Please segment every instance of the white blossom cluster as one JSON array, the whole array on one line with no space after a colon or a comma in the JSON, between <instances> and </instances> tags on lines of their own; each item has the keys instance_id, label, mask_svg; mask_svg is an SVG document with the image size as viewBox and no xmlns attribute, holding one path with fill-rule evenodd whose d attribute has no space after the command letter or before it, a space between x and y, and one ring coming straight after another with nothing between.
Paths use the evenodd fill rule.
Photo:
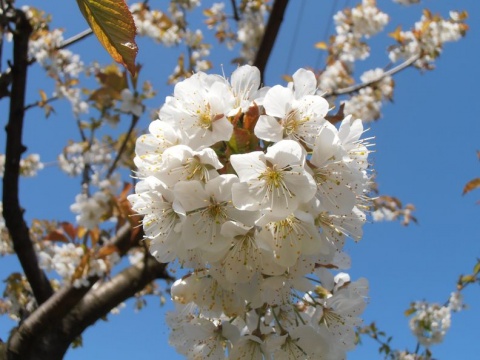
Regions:
<instances>
[{"instance_id":1,"label":"white blossom cluster","mask_svg":"<svg viewBox=\"0 0 480 360\"><path fill-rule=\"evenodd\" d=\"M204 15L208 17L205 22L209 30L210 29L215 29L215 37L221 42L225 43L228 49L232 50L236 43L236 36L231 28L228 20L229 16L225 13L225 5L224 1L219 3L213 3L210 8L203 11Z\"/></svg>"},{"instance_id":2,"label":"white blossom cluster","mask_svg":"<svg viewBox=\"0 0 480 360\"><path fill-rule=\"evenodd\" d=\"M82 264L86 255L86 248L78 244L68 243L55 244L49 241L44 241L42 245L42 249L38 252L39 266L46 271L55 271L62 279L63 283L72 283L74 287L78 288L89 284L88 278L92 276L102 277L109 273L111 267L120 260L118 254L114 252L105 258L96 258L90 255L86 264Z\"/></svg>"},{"instance_id":3,"label":"white blossom cluster","mask_svg":"<svg viewBox=\"0 0 480 360\"><path fill-rule=\"evenodd\" d=\"M410 327L413 333L417 338L420 344L427 347L442 342L445 335L451 324L451 313L449 308L445 306L441 306L437 304L429 304L425 302L418 302L414 305L416 312L410 320Z\"/></svg>"},{"instance_id":4,"label":"white blossom cluster","mask_svg":"<svg viewBox=\"0 0 480 360\"><path fill-rule=\"evenodd\" d=\"M362 3L351 9L346 9L337 13L334 17L337 33L333 45L337 50L339 60L352 63L358 59L364 59L369 56L370 49L367 44L363 42L363 38L368 38L383 30L389 20L388 15L379 10L376 6L376 0L362 0Z\"/></svg>"},{"instance_id":5,"label":"white blossom cluster","mask_svg":"<svg viewBox=\"0 0 480 360\"><path fill-rule=\"evenodd\" d=\"M391 47L389 54L391 61L395 62L404 59L408 59L416 55L421 57L415 62L415 66L424 69L432 69L434 60L441 54L444 43L449 42L458 41L465 33L468 27L462 22L466 19L466 14L452 11L449 19L444 19L439 16L434 16L428 12L424 12L421 20L415 23L414 28L410 31L399 31L394 34L394 38L398 41L398 45Z\"/></svg>"},{"instance_id":6,"label":"white blossom cluster","mask_svg":"<svg viewBox=\"0 0 480 360\"><path fill-rule=\"evenodd\" d=\"M19 273L13 273L5 280L6 286L3 294L3 298L0 298L0 314L6 313L13 321L21 321L32 312L36 309L37 305L30 286L25 276Z\"/></svg>"},{"instance_id":7,"label":"white blossom cluster","mask_svg":"<svg viewBox=\"0 0 480 360\"><path fill-rule=\"evenodd\" d=\"M13 249L11 241L9 235L8 230L6 227L5 220L3 216L3 202L0 201L0 256L2 256L13 253Z\"/></svg>"},{"instance_id":8,"label":"white blossom cluster","mask_svg":"<svg viewBox=\"0 0 480 360\"><path fill-rule=\"evenodd\" d=\"M125 113L129 113L139 117L143 114L144 107L141 101L140 97L136 96L130 89L126 88L121 91L121 104L119 110Z\"/></svg>"},{"instance_id":9,"label":"white blossom cluster","mask_svg":"<svg viewBox=\"0 0 480 360\"><path fill-rule=\"evenodd\" d=\"M33 177L37 175L38 171L44 169L44 164L40 160L40 155L35 153L30 155L20 160L20 175L27 177ZM3 177L5 168L5 155L0 153L0 178Z\"/></svg>"},{"instance_id":10,"label":"white blossom cluster","mask_svg":"<svg viewBox=\"0 0 480 360\"><path fill-rule=\"evenodd\" d=\"M271 6L267 0L248 0L240 3L236 12L237 17L235 20L236 30L230 25L229 21L232 16L225 11L225 3L213 3L211 7L203 12L207 18L206 23L209 29L214 29L216 38L222 43L226 44L227 48L232 50L237 43L241 44L240 51L240 56L234 59L233 62L242 64L245 63L249 64L253 63L264 34L267 16Z\"/></svg>"},{"instance_id":11,"label":"white blossom cluster","mask_svg":"<svg viewBox=\"0 0 480 360\"><path fill-rule=\"evenodd\" d=\"M65 147L62 153L58 157L58 162L61 170L70 176L76 176L81 175L87 165L94 173L101 172L111 161L111 153L109 148L96 141L89 145L85 142L77 143L72 143Z\"/></svg>"},{"instance_id":12,"label":"white blossom cluster","mask_svg":"<svg viewBox=\"0 0 480 360\"><path fill-rule=\"evenodd\" d=\"M392 221L396 219L397 215L395 212L385 207L381 207L377 209L373 211L372 210L371 216L372 214L372 220L376 222L387 221Z\"/></svg>"},{"instance_id":13,"label":"white blossom cluster","mask_svg":"<svg viewBox=\"0 0 480 360\"><path fill-rule=\"evenodd\" d=\"M453 292L451 295L447 304L442 306L438 304L430 304L424 301L416 302L412 304L413 315L409 322L411 330L417 338L419 343L426 347L436 344L441 343L451 324L451 312L457 312L463 309L463 301L461 293L457 292Z\"/></svg>"},{"instance_id":14,"label":"white blossom cluster","mask_svg":"<svg viewBox=\"0 0 480 360\"><path fill-rule=\"evenodd\" d=\"M194 72L205 71L211 68L211 63L206 59L210 54L209 46L203 42L204 37L202 31L198 29L194 31L187 30L184 37L185 39L185 44L191 49L190 60L193 65Z\"/></svg>"},{"instance_id":15,"label":"white blossom cluster","mask_svg":"<svg viewBox=\"0 0 480 360\"><path fill-rule=\"evenodd\" d=\"M38 154L31 154L26 157L25 158L20 160L20 174L23 176L27 177L31 177L36 176L38 171L43 169L44 168L44 164L40 161L40 155Z\"/></svg>"},{"instance_id":16,"label":"white blossom cluster","mask_svg":"<svg viewBox=\"0 0 480 360\"><path fill-rule=\"evenodd\" d=\"M70 206L70 210L74 213L78 214L76 217L77 224L91 230L95 228L106 216L112 207L111 202L111 195L105 191L97 191L91 196L82 193L75 196L75 203Z\"/></svg>"},{"instance_id":17,"label":"white blossom cluster","mask_svg":"<svg viewBox=\"0 0 480 360\"><path fill-rule=\"evenodd\" d=\"M91 184L99 189L93 195L85 193L77 194L75 198L75 202L70 206L70 210L77 215L76 218L76 223L88 230L92 230L105 220L116 221L112 214L114 205L113 202L114 201L113 197L121 188L123 184L121 180L121 175L118 173L112 175L102 180L100 172L95 172L91 177Z\"/></svg>"},{"instance_id":18,"label":"white blossom cluster","mask_svg":"<svg viewBox=\"0 0 480 360\"><path fill-rule=\"evenodd\" d=\"M347 64L341 61L337 60L331 64L326 66L324 70L320 75L318 79L318 87L319 91L323 93L329 91L333 89L338 89L345 88L352 84L353 80L350 74L351 70Z\"/></svg>"},{"instance_id":19,"label":"white blossom cluster","mask_svg":"<svg viewBox=\"0 0 480 360\"><path fill-rule=\"evenodd\" d=\"M63 39L63 30L59 29L49 30L46 28L35 32L35 36L30 39L28 52L30 57L35 60L46 70L48 75L56 81L56 88L53 96L67 99L71 104L74 114L84 113L88 112L88 103L82 99L81 89L76 86L78 77L86 69L78 54L74 54L69 50L62 48ZM36 16L26 7L22 7L30 21L37 21L32 17Z\"/></svg>"},{"instance_id":20,"label":"white blossom cluster","mask_svg":"<svg viewBox=\"0 0 480 360\"><path fill-rule=\"evenodd\" d=\"M361 82L364 84L372 84L360 89L357 94L353 95L349 99L345 101L345 105L344 112L350 114L356 118L360 118L365 122L375 120L379 118L381 114L382 102L386 99L393 99L393 80L391 76L384 76L384 71L379 68L365 72L360 78Z\"/></svg>"},{"instance_id":21,"label":"white blossom cluster","mask_svg":"<svg viewBox=\"0 0 480 360\"><path fill-rule=\"evenodd\" d=\"M78 54L73 54L70 50L60 49L63 41L63 31L59 29L53 29L55 30L42 32L43 35L29 41L29 56L37 61L41 66L45 68L52 77L63 76L67 74L73 77L77 77L83 70L83 65Z\"/></svg>"},{"instance_id":22,"label":"white blossom cluster","mask_svg":"<svg viewBox=\"0 0 480 360\"><path fill-rule=\"evenodd\" d=\"M63 153L59 154L58 161L61 170L71 176L78 176L88 170L89 182L91 184L99 189L92 195L83 192L76 195L75 202L70 206L70 210L77 215L76 220L77 224L87 229L92 230L101 222L110 218L112 209L112 194L116 193L122 185L120 174L114 174L105 179L105 174L112 159L112 154L109 147L98 142L94 141L91 145L85 142L77 143L72 143L65 147Z\"/></svg>"},{"instance_id":23,"label":"white blossom cluster","mask_svg":"<svg viewBox=\"0 0 480 360\"><path fill-rule=\"evenodd\" d=\"M237 25L237 39L242 45L240 52L241 57L243 62L248 63L253 63L264 34L265 28L265 18L269 11L265 1L247 1L244 5L241 18Z\"/></svg>"},{"instance_id":24,"label":"white blossom cluster","mask_svg":"<svg viewBox=\"0 0 480 360\"><path fill-rule=\"evenodd\" d=\"M353 33L359 36L369 37L376 34L382 30L389 20L388 15L380 11L376 6L376 0L362 0L361 4L353 8L349 11L340 11L333 17L336 25L336 31L338 35L344 35L349 33Z\"/></svg>"},{"instance_id":25,"label":"white blossom cluster","mask_svg":"<svg viewBox=\"0 0 480 360\"><path fill-rule=\"evenodd\" d=\"M326 67L319 77L318 82L319 92L329 92L345 88L355 83L352 76L355 61L367 58L371 51L365 40L383 30L388 23L389 17L376 6L376 0L364 0L352 9L348 8L340 11L334 16L336 35L332 36L328 46L329 56ZM364 121L369 121L378 118L381 103L380 99L387 96L380 93L379 88L375 89L365 87L358 93L356 98L352 98L347 105L351 114L355 117L359 117ZM379 70L372 70L376 73L370 75L376 76ZM366 77L370 76L367 72L362 76ZM326 47L326 43L321 43L322 47ZM365 100L368 106L363 106Z\"/></svg>"},{"instance_id":26,"label":"white blossom cluster","mask_svg":"<svg viewBox=\"0 0 480 360\"><path fill-rule=\"evenodd\" d=\"M166 14L158 10L151 9L144 3L135 3L130 6L130 11L132 14L137 30L137 34L141 36L146 36L152 38L153 40L166 46L170 46L177 45L181 39L179 26L173 22Z\"/></svg>"},{"instance_id":27,"label":"white blossom cluster","mask_svg":"<svg viewBox=\"0 0 480 360\"><path fill-rule=\"evenodd\" d=\"M229 80L200 72L177 84L159 112L159 119L152 122L147 133L137 139L135 162L140 180L129 199L134 210L143 216L143 227L152 255L162 262L177 260L194 271L172 285L172 297L178 305L177 313L169 315L168 322L172 330L170 342L190 359L206 358L225 359L227 349L229 359L253 358L342 359L355 343L354 329L361 321L358 317L364 308L368 285L364 278L353 283L346 273L332 274L329 269L347 269L350 265L349 257L342 251L346 236L359 240L369 204L368 144L360 138L363 133L362 120L346 117L338 129L325 120L328 109L328 102L317 94L317 82L314 73L300 68L293 76L293 82L284 87L260 88L260 74L257 68L246 65L236 69Z\"/></svg>"}]
</instances>

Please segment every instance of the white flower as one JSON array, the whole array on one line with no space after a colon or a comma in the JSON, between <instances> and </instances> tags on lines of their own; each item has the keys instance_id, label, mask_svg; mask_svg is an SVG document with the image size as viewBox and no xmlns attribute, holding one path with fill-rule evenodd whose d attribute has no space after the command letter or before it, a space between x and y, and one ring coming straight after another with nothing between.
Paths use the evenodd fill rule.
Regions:
<instances>
[{"instance_id":1,"label":"white flower","mask_svg":"<svg viewBox=\"0 0 480 360\"><path fill-rule=\"evenodd\" d=\"M163 163L157 175L167 186L172 187L180 181L193 180L197 180L202 182L206 182L212 178L218 176L217 170L222 168L223 164L219 161L215 151L210 148L205 148L199 151L194 151L189 147L185 145L176 145L165 150L162 156Z\"/></svg>"},{"instance_id":2,"label":"white flower","mask_svg":"<svg viewBox=\"0 0 480 360\"><path fill-rule=\"evenodd\" d=\"M326 338L321 336L311 325L299 325L289 331L288 335L282 345L273 351L274 360L287 360L320 359L334 359L329 356L331 345Z\"/></svg>"},{"instance_id":3,"label":"white flower","mask_svg":"<svg viewBox=\"0 0 480 360\"><path fill-rule=\"evenodd\" d=\"M232 185L238 182L238 178L234 175L222 175L210 180L203 186L200 182L195 180L189 181L181 181L176 184L174 189L175 199L180 204L181 210L185 216L185 220L182 225L182 237L187 249L193 249L198 248L203 250L203 256L210 261L215 261L220 259L231 245L230 238L224 236L221 232L221 227L226 221L235 220L252 225L256 218L255 213L243 212L236 209L231 202L231 193Z\"/></svg>"},{"instance_id":4,"label":"white flower","mask_svg":"<svg viewBox=\"0 0 480 360\"><path fill-rule=\"evenodd\" d=\"M332 336L331 341L335 341L335 347L346 350L352 349L355 345L355 327L359 326L362 321L358 316L362 313L366 305L365 301L365 297L368 290L368 282L364 279L360 279L355 282L349 283L349 276L345 279L344 274L340 273L334 278L334 288L326 289L332 291L332 294L327 296L322 305L316 307L316 312L312 319L320 327L324 327ZM346 282L349 285L345 286Z\"/></svg>"},{"instance_id":5,"label":"white flower","mask_svg":"<svg viewBox=\"0 0 480 360\"><path fill-rule=\"evenodd\" d=\"M248 154L232 155L230 159L232 165L239 177L240 183L234 185L232 189L233 202L236 207L242 210L268 210L273 216L286 217L297 209L300 203L310 200L316 192L316 186L312 177L304 170L305 152L299 144L292 140L283 140L268 148L266 154L257 151Z\"/></svg>"},{"instance_id":6,"label":"white flower","mask_svg":"<svg viewBox=\"0 0 480 360\"><path fill-rule=\"evenodd\" d=\"M323 241L311 215L298 210L284 219L271 218L264 216L256 225L265 224L264 229L259 234L266 246L273 250L275 262L285 267L290 267L296 264L298 258L302 255L316 255L320 253L328 254L333 250L328 242Z\"/></svg>"},{"instance_id":7,"label":"white flower","mask_svg":"<svg viewBox=\"0 0 480 360\"><path fill-rule=\"evenodd\" d=\"M63 153L58 156L58 160L61 170L71 176L77 176L82 173L86 165L88 165L94 170L98 171L111 162L111 154L106 146L104 146L96 141L91 144L83 143L72 143L65 147Z\"/></svg>"},{"instance_id":8,"label":"white flower","mask_svg":"<svg viewBox=\"0 0 480 360\"><path fill-rule=\"evenodd\" d=\"M321 129L315 141L311 158L309 163L317 188L316 196L325 210L330 211L336 214L345 214L350 212L353 208L356 202L356 195L349 186L355 178L355 173L347 164L345 160L346 151L342 145L336 128L328 122Z\"/></svg>"},{"instance_id":9,"label":"white flower","mask_svg":"<svg viewBox=\"0 0 480 360\"><path fill-rule=\"evenodd\" d=\"M263 344L262 340L258 337L253 335L245 335L240 338L238 342L235 343L233 348L229 356L229 360L241 360L245 359L254 360L263 360Z\"/></svg>"},{"instance_id":10,"label":"white flower","mask_svg":"<svg viewBox=\"0 0 480 360\"><path fill-rule=\"evenodd\" d=\"M146 176L151 175L158 171L162 162L162 155L165 150L170 147L181 143L182 139L179 130L176 128L163 121L155 120L149 124L149 133L142 135L137 139L135 149L136 155L134 159L135 164L139 170L140 174Z\"/></svg>"},{"instance_id":11,"label":"white flower","mask_svg":"<svg viewBox=\"0 0 480 360\"><path fill-rule=\"evenodd\" d=\"M166 185L156 178L152 176L139 182L136 186L136 194L129 195L128 198L132 205L132 209L138 213L144 215L143 221L143 227L145 234L150 240L150 253L161 262L167 262L171 261L181 254L183 249L182 245L179 241L181 234L176 228L180 226L181 218L175 211L173 207L174 196L172 191L168 189Z\"/></svg>"},{"instance_id":12,"label":"white flower","mask_svg":"<svg viewBox=\"0 0 480 360\"><path fill-rule=\"evenodd\" d=\"M78 194L75 199L76 202L70 206L70 210L74 213L77 213L76 220L78 224L90 230L96 227L100 223L102 219L109 211L111 207L111 200L109 195L102 191L98 191L91 197L85 194Z\"/></svg>"},{"instance_id":13,"label":"white flower","mask_svg":"<svg viewBox=\"0 0 480 360\"><path fill-rule=\"evenodd\" d=\"M44 164L40 161L40 155L38 154L30 154L25 158L20 160L20 174L26 177L31 177L36 176L37 172L42 169L44 168Z\"/></svg>"},{"instance_id":14,"label":"white flower","mask_svg":"<svg viewBox=\"0 0 480 360\"><path fill-rule=\"evenodd\" d=\"M121 95L121 102L120 111L121 111L125 113L130 113L138 117L142 116L143 110L143 106L140 99L136 96L127 88L126 88L122 90Z\"/></svg>"},{"instance_id":15,"label":"white flower","mask_svg":"<svg viewBox=\"0 0 480 360\"><path fill-rule=\"evenodd\" d=\"M260 71L255 67L248 65L244 65L234 71L231 76L231 89L235 98L235 108L227 115L234 116L240 111L244 113L248 110L254 100L258 104L264 96L267 88L263 88L259 89L261 80Z\"/></svg>"},{"instance_id":16,"label":"white flower","mask_svg":"<svg viewBox=\"0 0 480 360\"><path fill-rule=\"evenodd\" d=\"M448 307L453 311L461 311L465 306L463 302L463 297L461 293L457 291L458 292L452 292L449 299L448 303Z\"/></svg>"},{"instance_id":17,"label":"white flower","mask_svg":"<svg viewBox=\"0 0 480 360\"><path fill-rule=\"evenodd\" d=\"M222 225L221 232L224 237L231 239L231 245L224 258L220 260L221 267L224 271L224 275L227 281L231 283L244 283L250 281L254 275L261 267L261 250L258 246L255 236L256 236L255 228L251 226L246 226L238 222L228 221Z\"/></svg>"},{"instance_id":18,"label":"white flower","mask_svg":"<svg viewBox=\"0 0 480 360\"><path fill-rule=\"evenodd\" d=\"M195 149L212 145L219 141L229 141L233 131L233 126L225 116L234 108L235 99L224 79L211 75L200 72L193 75L189 78L176 84L173 97L167 97L166 104L160 109L160 119L175 127L179 127L188 139L188 145Z\"/></svg>"},{"instance_id":19,"label":"white flower","mask_svg":"<svg viewBox=\"0 0 480 360\"><path fill-rule=\"evenodd\" d=\"M66 282L70 280L79 264L84 253L83 247L68 243L70 244L55 245L53 249L53 256L51 262L53 268ZM48 266L46 269L48 270Z\"/></svg>"},{"instance_id":20,"label":"white flower","mask_svg":"<svg viewBox=\"0 0 480 360\"><path fill-rule=\"evenodd\" d=\"M322 125L326 122L324 118L328 111L328 102L323 98L319 96L314 96L316 85L315 77L311 71L297 71L294 76L293 90L291 86L287 88L277 85L268 90L263 101L263 105L265 109L266 115L260 116L255 128L255 135L263 140L277 142L283 139L290 139L304 142L308 145L312 145L316 135Z\"/></svg>"},{"instance_id":21,"label":"white flower","mask_svg":"<svg viewBox=\"0 0 480 360\"><path fill-rule=\"evenodd\" d=\"M451 308L437 304L429 304L425 302L416 302L414 305L415 312L409 323L412 331L422 345L427 347L442 342L445 335L451 324Z\"/></svg>"}]
</instances>

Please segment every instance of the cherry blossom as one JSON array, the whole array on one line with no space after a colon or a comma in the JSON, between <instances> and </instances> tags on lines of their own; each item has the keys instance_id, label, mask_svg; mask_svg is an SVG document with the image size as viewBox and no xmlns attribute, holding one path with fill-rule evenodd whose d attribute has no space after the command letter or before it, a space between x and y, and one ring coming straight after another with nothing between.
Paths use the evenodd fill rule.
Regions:
<instances>
[{"instance_id":1,"label":"cherry blossom","mask_svg":"<svg viewBox=\"0 0 480 360\"><path fill-rule=\"evenodd\" d=\"M171 293L178 310L167 317L172 331L169 342L190 359L206 357L225 359L227 349L229 359L274 357L279 358L345 358L345 352L354 347L354 327L362 323L358 316L364 310L367 285L365 279L353 283L347 274L332 275L328 268L347 269L351 259L342 251L346 238L360 240L369 202L369 143L361 138L364 132L361 120L346 116L338 128L327 122L328 102L318 94L316 76L305 68L297 71L288 85L261 89L259 69L246 65L235 70L230 79L200 72L176 84L173 96L167 97L157 120L151 123L148 133L140 136L136 143L137 183L134 194L128 196L133 210L143 216L142 223L149 250L161 263L177 259L181 265L192 267L192 271L174 283ZM249 133L257 144L246 148L234 132L254 107L259 117L240 130Z\"/></svg>"}]
</instances>

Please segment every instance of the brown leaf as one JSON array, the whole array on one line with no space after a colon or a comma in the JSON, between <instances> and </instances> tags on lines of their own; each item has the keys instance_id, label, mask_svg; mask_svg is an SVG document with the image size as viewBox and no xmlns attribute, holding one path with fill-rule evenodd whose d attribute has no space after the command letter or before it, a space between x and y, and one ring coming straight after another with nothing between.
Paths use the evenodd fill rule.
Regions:
<instances>
[{"instance_id":1,"label":"brown leaf","mask_svg":"<svg viewBox=\"0 0 480 360\"><path fill-rule=\"evenodd\" d=\"M84 272L88 270L87 268L89 264L90 257L90 253L88 252L82 256L82 257L79 264L75 270L73 275L72 278L72 282L77 279L81 278L83 276Z\"/></svg>"},{"instance_id":2,"label":"brown leaf","mask_svg":"<svg viewBox=\"0 0 480 360\"><path fill-rule=\"evenodd\" d=\"M71 240L74 240L76 237L76 229L73 224L72 224L68 222L62 222L61 225L62 228L65 233L69 236Z\"/></svg>"},{"instance_id":3,"label":"brown leaf","mask_svg":"<svg viewBox=\"0 0 480 360\"><path fill-rule=\"evenodd\" d=\"M339 107L339 108L336 114L332 115L329 115L325 116L325 119L331 123L333 124L337 123L341 121L345 118L344 109L345 104L343 102Z\"/></svg>"},{"instance_id":4,"label":"brown leaf","mask_svg":"<svg viewBox=\"0 0 480 360\"><path fill-rule=\"evenodd\" d=\"M125 72L120 71L117 65L112 64L105 67L96 73L96 76L100 83L106 87L114 89L116 92L120 93L124 89L128 87L127 77Z\"/></svg>"},{"instance_id":5,"label":"brown leaf","mask_svg":"<svg viewBox=\"0 0 480 360\"><path fill-rule=\"evenodd\" d=\"M52 231L43 239L51 241L58 241L62 242L69 243L69 240L65 234L61 229L56 229Z\"/></svg>"},{"instance_id":6,"label":"brown leaf","mask_svg":"<svg viewBox=\"0 0 480 360\"><path fill-rule=\"evenodd\" d=\"M104 246L97 252L97 256L95 256L99 259L103 259L112 254L116 252L117 252L118 254L119 250L116 246L112 244L109 244Z\"/></svg>"},{"instance_id":7,"label":"brown leaf","mask_svg":"<svg viewBox=\"0 0 480 360\"><path fill-rule=\"evenodd\" d=\"M93 248L97 244L100 238L100 231L98 227L93 228L95 229L90 230L90 233L89 231L92 247Z\"/></svg>"},{"instance_id":8,"label":"brown leaf","mask_svg":"<svg viewBox=\"0 0 480 360\"><path fill-rule=\"evenodd\" d=\"M469 192L475 189L480 187L480 178L476 178L468 182L464 187L462 195L464 195Z\"/></svg>"}]
</instances>

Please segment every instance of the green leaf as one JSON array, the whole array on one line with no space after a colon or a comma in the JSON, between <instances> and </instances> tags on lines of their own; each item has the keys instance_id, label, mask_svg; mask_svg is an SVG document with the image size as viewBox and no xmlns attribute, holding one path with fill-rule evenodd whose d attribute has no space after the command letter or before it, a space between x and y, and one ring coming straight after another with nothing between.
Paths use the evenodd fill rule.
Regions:
<instances>
[{"instance_id":1,"label":"green leaf","mask_svg":"<svg viewBox=\"0 0 480 360\"><path fill-rule=\"evenodd\" d=\"M480 262L479 260L475 266L474 265L473 273L475 274L479 274L480 272Z\"/></svg>"},{"instance_id":2,"label":"green leaf","mask_svg":"<svg viewBox=\"0 0 480 360\"><path fill-rule=\"evenodd\" d=\"M133 18L124 0L77 0L77 3L84 17L101 43L115 61L124 65L133 76L136 72L135 63L135 59L138 49L135 40L136 29Z\"/></svg>"}]
</instances>

